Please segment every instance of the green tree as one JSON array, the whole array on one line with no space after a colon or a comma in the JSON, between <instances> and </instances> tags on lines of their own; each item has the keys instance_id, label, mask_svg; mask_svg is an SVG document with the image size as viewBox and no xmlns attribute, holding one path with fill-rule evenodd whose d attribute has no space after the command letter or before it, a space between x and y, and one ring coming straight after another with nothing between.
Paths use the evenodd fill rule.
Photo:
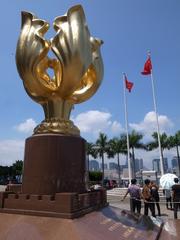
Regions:
<instances>
[{"instance_id":1,"label":"green tree","mask_svg":"<svg viewBox=\"0 0 180 240\"><path fill-rule=\"evenodd\" d=\"M16 176L17 175L22 175L23 167L23 161L21 160L17 160L12 166L12 175Z\"/></svg>"},{"instance_id":2,"label":"green tree","mask_svg":"<svg viewBox=\"0 0 180 240\"><path fill-rule=\"evenodd\" d=\"M1 178L5 178L9 176L10 176L10 167L6 166L0 166L0 176Z\"/></svg>"},{"instance_id":3,"label":"green tree","mask_svg":"<svg viewBox=\"0 0 180 240\"><path fill-rule=\"evenodd\" d=\"M169 139L166 133L163 133L159 135L160 137L161 149L161 153L163 164L163 170L164 168L164 150L169 148ZM158 138L158 133L156 132L155 131L152 135L152 136L154 140L154 141L149 142L147 145L147 150L149 150L150 151L155 149L159 147Z\"/></svg>"},{"instance_id":4,"label":"green tree","mask_svg":"<svg viewBox=\"0 0 180 240\"><path fill-rule=\"evenodd\" d=\"M108 155L108 157L114 157L116 155L117 157L118 171L118 175L119 187L121 182L120 170L121 172L120 165L120 154L127 154L127 148L125 139L121 137L119 138L116 137L112 139L109 142L109 148L107 153Z\"/></svg>"},{"instance_id":5,"label":"green tree","mask_svg":"<svg viewBox=\"0 0 180 240\"><path fill-rule=\"evenodd\" d=\"M134 130L132 130L132 131L129 135L129 144L131 160L132 176L132 178L135 178L135 149L146 149L146 147L141 141L143 137L143 134L139 133ZM122 137L123 138L127 140L127 138L126 134L123 134Z\"/></svg>"},{"instance_id":6,"label":"green tree","mask_svg":"<svg viewBox=\"0 0 180 240\"><path fill-rule=\"evenodd\" d=\"M178 163L179 173L180 176L180 156L179 152L180 140L180 131L179 131L173 136L169 136L168 140L169 144L168 149L175 148L176 148L177 156Z\"/></svg>"},{"instance_id":7,"label":"green tree","mask_svg":"<svg viewBox=\"0 0 180 240\"><path fill-rule=\"evenodd\" d=\"M88 142L86 142L86 153L88 164L88 172L89 170L89 164L90 156L94 157L92 158L97 158L97 152L95 148L95 144Z\"/></svg>"},{"instance_id":8,"label":"green tree","mask_svg":"<svg viewBox=\"0 0 180 240\"><path fill-rule=\"evenodd\" d=\"M108 152L109 147L108 142L107 135L106 135L103 133L99 133L99 136L96 142L96 146L95 146L97 154L102 160L102 185L104 181L104 154Z\"/></svg>"},{"instance_id":9,"label":"green tree","mask_svg":"<svg viewBox=\"0 0 180 240\"><path fill-rule=\"evenodd\" d=\"M101 181L102 181L102 172L96 171L89 171L89 179L91 182L98 183Z\"/></svg>"}]
</instances>

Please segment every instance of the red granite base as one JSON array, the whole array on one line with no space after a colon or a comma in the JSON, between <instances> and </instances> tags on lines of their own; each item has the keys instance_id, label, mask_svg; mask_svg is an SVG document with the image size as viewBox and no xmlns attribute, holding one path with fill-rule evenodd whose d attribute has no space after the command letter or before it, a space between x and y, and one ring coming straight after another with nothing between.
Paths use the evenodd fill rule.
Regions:
<instances>
[{"instance_id":1,"label":"red granite base","mask_svg":"<svg viewBox=\"0 0 180 240\"><path fill-rule=\"evenodd\" d=\"M21 194L17 194L6 192L0 192L0 212L13 213L32 215L43 216L56 217L72 219L83 215L90 212L101 208L108 205L106 197L106 191L103 189L97 191L82 193L83 194L73 193L57 193L54 195L47 195Z\"/></svg>"},{"instance_id":2,"label":"red granite base","mask_svg":"<svg viewBox=\"0 0 180 240\"><path fill-rule=\"evenodd\" d=\"M22 194L30 194L51 195L56 193L64 192L75 193L73 192L82 193L87 192L85 179L86 173L86 153L85 148L86 144L84 139L80 137L60 135L61 134L44 134L40 135L35 135L30 137L26 139L25 148L23 171L22 186Z\"/></svg>"}]
</instances>

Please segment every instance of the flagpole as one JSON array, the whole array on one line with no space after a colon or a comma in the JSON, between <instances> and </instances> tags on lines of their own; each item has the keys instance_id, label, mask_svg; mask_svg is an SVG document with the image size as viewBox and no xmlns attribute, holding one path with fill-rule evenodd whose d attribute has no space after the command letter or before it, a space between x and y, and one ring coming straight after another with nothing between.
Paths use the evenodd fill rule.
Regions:
<instances>
[{"instance_id":1,"label":"flagpole","mask_svg":"<svg viewBox=\"0 0 180 240\"><path fill-rule=\"evenodd\" d=\"M131 165L130 158L130 153L129 140L128 125L128 121L127 106L127 98L126 93L125 78L125 72L123 75L123 80L124 84L123 82L124 90L124 101L125 117L126 132L127 138L127 145L128 161L128 167L129 179L129 183L131 183L132 175Z\"/></svg>"},{"instance_id":2,"label":"flagpole","mask_svg":"<svg viewBox=\"0 0 180 240\"><path fill-rule=\"evenodd\" d=\"M150 77L151 75L152 91L153 97L154 109L156 118L157 128L158 144L159 148L160 162L161 171L161 175L164 175L164 167L162 153L161 145L160 136L160 131L158 117L157 109L156 100L155 93L154 80L152 70L151 68L151 72ZM150 52L148 55L150 56Z\"/></svg>"}]
</instances>

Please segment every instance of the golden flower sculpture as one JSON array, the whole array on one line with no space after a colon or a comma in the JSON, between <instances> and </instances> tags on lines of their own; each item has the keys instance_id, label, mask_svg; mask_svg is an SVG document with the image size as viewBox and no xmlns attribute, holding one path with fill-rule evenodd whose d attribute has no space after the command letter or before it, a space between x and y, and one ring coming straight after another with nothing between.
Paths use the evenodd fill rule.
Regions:
<instances>
[{"instance_id":1,"label":"golden flower sculpture","mask_svg":"<svg viewBox=\"0 0 180 240\"><path fill-rule=\"evenodd\" d=\"M49 24L45 21L37 18L34 14L27 12L22 12L22 27L16 50L16 60L17 68L24 85L26 91L31 98L42 105L45 114L45 118L34 130L34 134L45 133L59 133L67 135L79 135L80 131L69 119L71 110L74 104L80 103L90 98L96 91L100 85L103 77L103 64L100 52L101 40L96 38L91 37L87 25L83 9L79 4L69 9L66 15L58 17L54 20L54 28L57 34L50 41L45 39L44 34L49 30ZM55 55L54 58L50 58L48 55L51 49ZM52 69L53 73L53 78L48 73L48 69Z\"/></svg>"}]
</instances>

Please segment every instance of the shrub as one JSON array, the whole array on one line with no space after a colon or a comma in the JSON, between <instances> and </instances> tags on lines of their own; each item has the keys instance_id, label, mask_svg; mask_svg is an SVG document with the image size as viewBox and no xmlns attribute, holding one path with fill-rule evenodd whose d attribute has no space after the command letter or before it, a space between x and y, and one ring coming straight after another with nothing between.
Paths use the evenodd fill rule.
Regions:
<instances>
[{"instance_id":1,"label":"shrub","mask_svg":"<svg viewBox=\"0 0 180 240\"><path fill-rule=\"evenodd\" d=\"M89 174L89 181L98 182L102 181L102 172L98 171L90 171Z\"/></svg>"}]
</instances>

